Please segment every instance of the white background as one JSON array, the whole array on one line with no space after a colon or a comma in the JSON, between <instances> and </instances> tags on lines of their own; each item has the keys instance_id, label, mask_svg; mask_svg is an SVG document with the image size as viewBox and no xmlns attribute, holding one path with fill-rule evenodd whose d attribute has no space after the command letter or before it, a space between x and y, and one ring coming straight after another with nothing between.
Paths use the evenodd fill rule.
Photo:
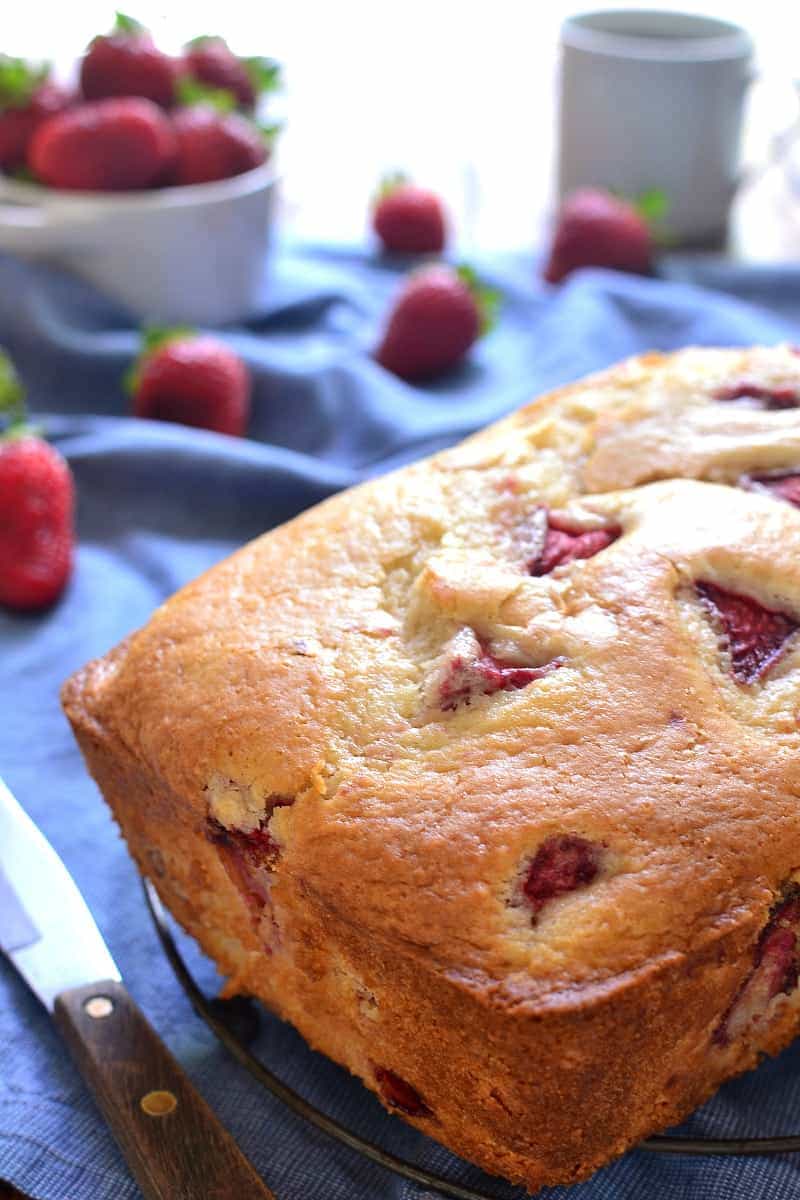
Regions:
<instances>
[{"instance_id":1,"label":"white background","mask_svg":"<svg viewBox=\"0 0 800 1200\"><path fill-rule=\"evenodd\" d=\"M317 239L357 239L363 236L369 197L383 171L401 166L446 195L457 221L461 253L501 247L528 248L540 241L551 202L555 124L558 27L565 16L582 6L557 0L489 0L485 3L451 0L286 0L273 4L250 0L203 0L166 4L162 0L118 0L122 7L151 27L158 41L171 51L198 33L222 33L239 52L269 54L285 63L287 128L279 154L285 177L285 221L295 233ZM748 159L765 155L770 134L797 118L798 100L790 81L800 73L800 9L795 0L710 0L697 4L653 4L720 16L744 24L754 36L764 82L756 89L750 106L746 151ZM97 0L0 0L5 51L69 62L95 33L106 31L112 21L112 4ZM785 198L779 219L762 207L755 217L745 211L750 249L755 257L780 256L800 222ZM622 0L615 8L644 7Z\"/></svg>"}]
</instances>

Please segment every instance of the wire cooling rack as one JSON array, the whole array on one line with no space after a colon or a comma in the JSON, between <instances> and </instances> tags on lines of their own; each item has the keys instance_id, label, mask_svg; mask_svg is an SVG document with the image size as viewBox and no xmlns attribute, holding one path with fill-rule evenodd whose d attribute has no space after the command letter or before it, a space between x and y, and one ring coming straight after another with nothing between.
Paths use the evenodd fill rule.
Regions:
<instances>
[{"instance_id":1,"label":"wire cooling rack","mask_svg":"<svg viewBox=\"0 0 800 1200\"><path fill-rule=\"evenodd\" d=\"M162 947L177 979L198 1015L203 1019L217 1038L254 1078L300 1118L335 1140L397 1175L456 1200L497 1200L487 1193L466 1187L422 1168L385 1150L361 1136L315 1107L287 1085L249 1050L244 1040L220 1018L213 999L209 1000L197 984L180 953L170 928L166 912L151 881L144 880L145 899ZM649 1138L637 1147L648 1152L687 1155L760 1155L800 1152L800 1135L730 1139L708 1138L691 1138L665 1135Z\"/></svg>"}]
</instances>

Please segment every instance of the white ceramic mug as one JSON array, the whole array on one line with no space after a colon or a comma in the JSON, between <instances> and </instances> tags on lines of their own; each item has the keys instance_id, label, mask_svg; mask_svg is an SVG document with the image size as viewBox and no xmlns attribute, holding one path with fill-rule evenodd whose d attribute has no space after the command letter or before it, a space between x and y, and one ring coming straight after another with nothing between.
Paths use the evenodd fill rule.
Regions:
<instances>
[{"instance_id":1,"label":"white ceramic mug","mask_svg":"<svg viewBox=\"0 0 800 1200\"><path fill-rule=\"evenodd\" d=\"M652 189L664 190L669 204L663 227L672 237L683 244L713 243L723 240L738 176L743 104L752 73L753 44L749 36L740 26L721 20L676 12L649 10L603 10L571 16L562 26L558 184L560 199L579 186L604 186L632 197Z\"/></svg>"}]
</instances>

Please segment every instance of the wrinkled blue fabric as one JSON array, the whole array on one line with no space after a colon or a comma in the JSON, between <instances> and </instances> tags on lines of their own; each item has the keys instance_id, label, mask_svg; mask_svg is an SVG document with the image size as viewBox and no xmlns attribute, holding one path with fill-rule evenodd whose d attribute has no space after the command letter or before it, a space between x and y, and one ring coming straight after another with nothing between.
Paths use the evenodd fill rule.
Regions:
<instances>
[{"instance_id":1,"label":"wrinkled blue fabric","mask_svg":"<svg viewBox=\"0 0 800 1200\"><path fill-rule=\"evenodd\" d=\"M193 1013L159 948L131 861L75 747L57 702L58 686L70 672L141 624L168 594L246 540L346 485L451 443L542 391L647 348L800 341L800 270L750 270L672 259L665 279L635 279L598 271L577 275L556 291L537 286L530 261L511 258L484 263L484 274L504 295L503 319L462 368L438 382L412 388L388 375L369 358L381 314L397 282L398 267L346 249L286 249L275 264L259 312L224 335L250 364L255 383L251 438L243 440L132 419L120 383L137 341L126 317L86 287L53 272L0 259L0 341L12 353L29 388L33 409L70 462L77 482L79 551L75 575L61 603L36 618L0 614L0 772L58 850L86 897L133 996L281 1200L356 1200L421 1197L425 1193L304 1126L237 1066ZM47 1016L7 963L0 961L0 1175L41 1200L133 1200L139 1193ZM355 1079L306 1047L296 1033L265 1013L255 1050L305 1096L394 1151L498 1197L519 1196L387 1115ZM783 1199L800 1195L800 1163L788 1156L763 1159L663 1158L636 1150L568 1193L572 1200ZM800 1044L724 1090L687 1124L692 1131L730 1135L779 1133L797 1127L800 1105ZM190 964L208 993L218 984L213 969L180 934Z\"/></svg>"}]
</instances>

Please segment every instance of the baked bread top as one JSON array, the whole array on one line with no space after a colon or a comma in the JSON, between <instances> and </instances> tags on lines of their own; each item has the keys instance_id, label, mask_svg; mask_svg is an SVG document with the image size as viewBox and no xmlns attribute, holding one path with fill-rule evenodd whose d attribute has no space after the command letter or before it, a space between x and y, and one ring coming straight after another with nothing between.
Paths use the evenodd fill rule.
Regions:
<instances>
[{"instance_id":1,"label":"baked bread top","mask_svg":"<svg viewBox=\"0 0 800 1200\"><path fill-rule=\"evenodd\" d=\"M544 1005L578 1004L665 959L701 950L755 906L768 907L800 864L800 634L800 355L790 347L648 354L543 398L445 453L335 497L252 543L178 593L138 632L84 677L82 701L96 720L210 824L262 853L278 913L283 876L299 880L318 903L495 1003L533 1011Z\"/></svg>"}]
</instances>

